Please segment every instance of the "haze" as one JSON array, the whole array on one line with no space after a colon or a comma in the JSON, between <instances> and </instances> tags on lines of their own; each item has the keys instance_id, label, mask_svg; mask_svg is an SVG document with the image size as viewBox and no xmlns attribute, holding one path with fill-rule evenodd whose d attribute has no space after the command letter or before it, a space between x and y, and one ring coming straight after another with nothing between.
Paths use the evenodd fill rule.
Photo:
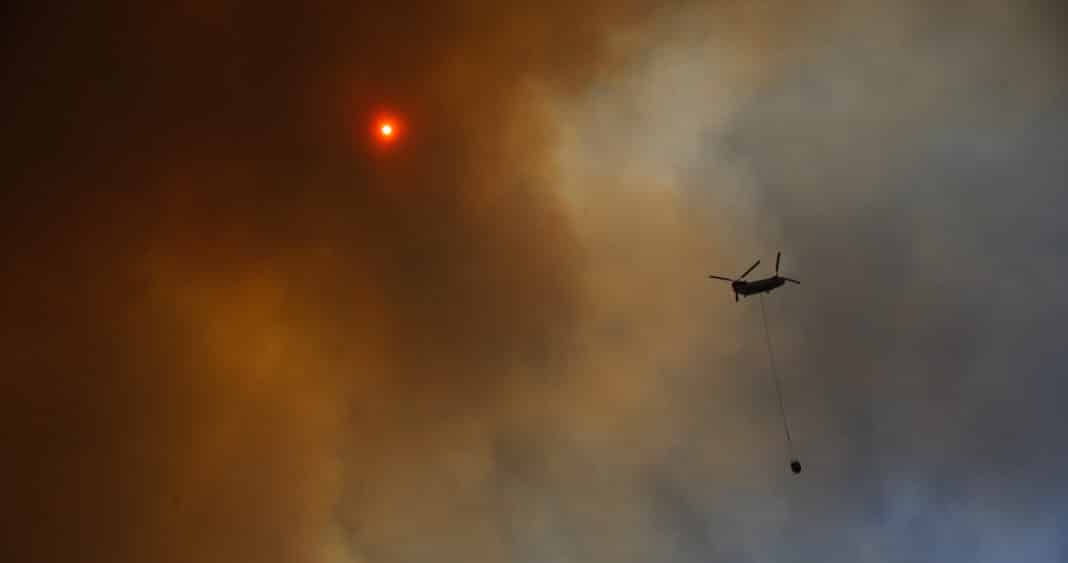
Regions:
<instances>
[{"instance_id":1,"label":"haze","mask_svg":"<svg viewBox=\"0 0 1068 563\"><path fill-rule=\"evenodd\" d=\"M19 5L5 17L3 247L5 489L4 561L600 562L1054 562L1068 559L1068 497L1063 333L1068 119L1064 9L1056 2L663 2L578 0L533 4L456 1L395 3L315 2L289 8L231 3ZM705 276L738 274L759 257L765 275L781 249L784 272L803 281L765 296L802 474L790 475L755 297L736 304L726 284ZM382 110L402 119L387 151L371 133Z\"/></svg>"}]
</instances>

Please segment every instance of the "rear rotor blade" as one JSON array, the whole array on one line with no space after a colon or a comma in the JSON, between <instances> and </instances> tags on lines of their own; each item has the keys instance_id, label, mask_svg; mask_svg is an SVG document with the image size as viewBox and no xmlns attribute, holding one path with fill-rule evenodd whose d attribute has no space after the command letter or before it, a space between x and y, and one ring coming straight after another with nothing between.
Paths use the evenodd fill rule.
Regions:
<instances>
[{"instance_id":1,"label":"rear rotor blade","mask_svg":"<svg viewBox=\"0 0 1068 563\"><path fill-rule=\"evenodd\" d=\"M739 280L743 279L754 269L760 264L760 260L758 260L747 270L740 276L738 278Z\"/></svg>"},{"instance_id":2,"label":"rear rotor blade","mask_svg":"<svg viewBox=\"0 0 1068 563\"><path fill-rule=\"evenodd\" d=\"M797 280L791 278L783 277L784 280L792 282L796 284L800 284L801 282Z\"/></svg>"},{"instance_id":3,"label":"rear rotor blade","mask_svg":"<svg viewBox=\"0 0 1068 563\"><path fill-rule=\"evenodd\" d=\"M775 269L775 273L778 275L781 256L781 252L777 252L776 262Z\"/></svg>"},{"instance_id":4,"label":"rear rotor blade","mask_svg":"<svg viewBox=\"0 0 1068 563\"><path fill-rule=\"evenodd\" d=\"M735 281L733 279L725 277L713 275L709 275L708 277L712 279L717 279L731 282Z\"/></svg>"}]
</instances>

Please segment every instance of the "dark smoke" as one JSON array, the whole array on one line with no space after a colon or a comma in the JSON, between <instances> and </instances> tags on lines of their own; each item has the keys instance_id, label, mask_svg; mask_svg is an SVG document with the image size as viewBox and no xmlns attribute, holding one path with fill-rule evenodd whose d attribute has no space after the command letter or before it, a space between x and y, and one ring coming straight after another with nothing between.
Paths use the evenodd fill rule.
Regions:
<instances>
[{"instance_id":1,"label":"dark smoke","mask_svg":"<svg viewBox=\"0 0 1068 563\"><path fill-rule=\"evenodd\" d=\"M466 1L272 7L231 2L152 6L24 6L11 9L5 41L4 294L7 464L4 554L12 561L763 561L1052 561L1064 557L1064 464L1060 321L1066 130L1063 13L1054 3L964 2L949 4L582 2L530 5ZM704 276L737 273L758 257L764 273L780 248L786 271L804 282L769 296L769 312L804 474L789 474L755 303L734 304L727 290ZM369 120L380 110L403 116L404 136L386 151L368 137Z\"/></svg>"},{"instance_id":2,"label":"dark smoke","mask_svg":"<svg viewBox=\"0 0 1068 563\"><path fill-rule=\"evenodd\" d=\"M473 2L279 6L196 2L165 6L22 6L8 20L6 95L9 109L4 213L7 406L5 417L17 461L7 482L14 499L5 510L12 560L317 560L337 550L329 533L352 512L395 530L360 491L387 491L389 482L406 482L402 465L438 463L437 450L471 419L482 425L503 402L560 382L572 326L586 299L578 271L583 256L552 188L548 148L554 132L538 100L578 92L612 59L605 33L643 17L647 7L571 2L529 10ZM411 134L389 155L375 150L364 136L369 118L382 107L404 116ZM425 512L397 496L386 501L401 515Z\"/></svg>"}]
</instances>

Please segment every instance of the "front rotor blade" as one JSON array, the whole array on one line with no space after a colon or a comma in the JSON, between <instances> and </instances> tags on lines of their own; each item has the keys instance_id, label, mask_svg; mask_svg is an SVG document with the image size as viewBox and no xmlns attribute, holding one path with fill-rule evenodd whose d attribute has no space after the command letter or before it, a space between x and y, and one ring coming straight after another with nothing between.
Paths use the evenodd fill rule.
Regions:
<instances>
[{"instance_id":1,"label":"front rotor blade","mask_svg":"<svg viewBox=\"0 0 1068 563\"><path fill-rule=\"evenodd\" d=\"M777 252L776 262L775 269L775 273L778 274L781 256L781 252Z\"/></svg>"},{"instance_id":2,"label":"front rotor blade","mask_svg":"<svg viewBox=\"0 0 1068 563\"><path fill-rule=\"evenodd\" d=\"M760 264L760 260L758 260L747 270L740 276L738 278L739 280L743 279L754 269Z\"/></svg>"},{"instance_id":3,"label":"front rotor blade","mask_svg":"<svg viewBox=\"0 0 1068 563\"><path fill-rule=\"evenodd\" d=\"M717 279L731 282L735 281L733 279L725 277L713 275L709 275L708 277L712 279Z\"/></svg>"},{"instance_id":4,"label":"front rotor blade","mask_svg":"<svg viewBox=\"0 0 1068 563\"><path fill-rule=\"evenodd\" d=\"M791 278L783 277L784 280L792 282L796 284L800 284L801 282L797 280Z\"/></svg>"}]
</instances>

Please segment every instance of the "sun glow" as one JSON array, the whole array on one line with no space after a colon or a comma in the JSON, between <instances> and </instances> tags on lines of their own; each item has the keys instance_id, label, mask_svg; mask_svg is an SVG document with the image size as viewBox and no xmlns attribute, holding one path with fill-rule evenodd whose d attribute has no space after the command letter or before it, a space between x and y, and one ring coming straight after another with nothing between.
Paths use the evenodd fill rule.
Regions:
<instances>
[{"instance_id":1,"label":"sun glow","mask_svg":"<svg viewBox=\"0 0 1068 563\"><path fill-rule=\"evenodd\" d=\"M373 122L373 134L380 143L390 144L397 140L400 135L401 129L400 124L394 116L380 115Z\"/></svg>"}]
</instances>

